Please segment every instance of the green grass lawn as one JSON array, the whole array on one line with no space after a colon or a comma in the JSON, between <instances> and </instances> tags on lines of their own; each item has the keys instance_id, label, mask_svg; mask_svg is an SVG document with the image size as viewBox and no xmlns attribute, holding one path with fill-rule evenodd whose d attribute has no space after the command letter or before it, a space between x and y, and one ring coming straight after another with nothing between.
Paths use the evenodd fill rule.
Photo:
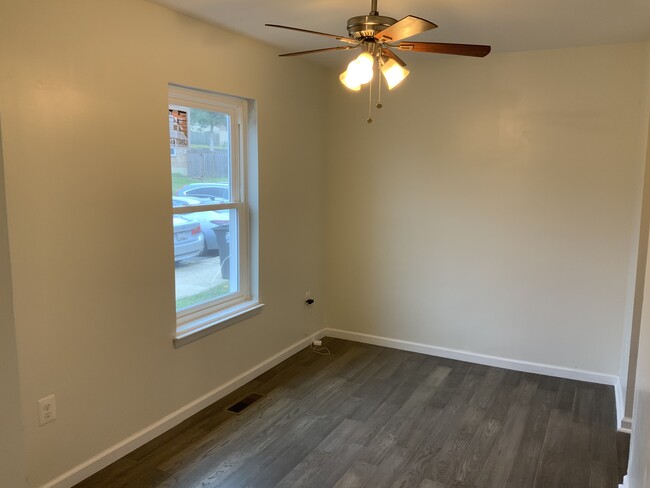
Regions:
<instances>
[{"instance_id":1,"label":"green grass lawn","mask_svg":"<svg viewBox=\"0 0 650 488\"><path fill-rule=\"evenodd\" d=\"M188 184L197 182L197 180L192 178L175 173L172 173L172 192L174 195L184 186Z\"/></svg>"},{"instance_id":2,"label":"green grass lawn","mask_svg":"<svg viewBox=\"0 0 650 488\"><path fill-rule=\"evenodd\" d=\"M176 302L176 309L179 310L226 295L226 294L230 293L230 287L229 280L220 284L203 291L203 292L190 296L179 299Z\"/></svg>"}]
</instances>

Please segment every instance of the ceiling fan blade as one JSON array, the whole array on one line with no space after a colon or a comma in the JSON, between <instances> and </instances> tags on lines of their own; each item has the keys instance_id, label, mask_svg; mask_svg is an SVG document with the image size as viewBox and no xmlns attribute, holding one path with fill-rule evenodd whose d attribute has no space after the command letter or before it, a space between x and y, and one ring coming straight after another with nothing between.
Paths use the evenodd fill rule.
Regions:
<instances>
[{"instance_id":1,"label":"ceiling fan blade","mask_svg":"<svg viewBox=\"0 0 650 488\"><path fill-rule=\"evenodd\" d=\"M384 48L381 52L383 56L384 56L397 62L400 66L405 67L406 65L407 64L392 51L390 49Z\"/></svg>"},{"instance_id":2,"label":"ceiling fan blade","mask_svg":"<svg viewBox=\"0 0 650 488\"><path fill-rule=\"evenodd\" d=\"M287 53L278 55L281 57L302 55L315 53L328 51L349 50L354 49L359 46L338 46L336 47L324 48L312 50L297 52Z\"/></svg>"},{"instance_id":3,"label":"ceiling fan blade","mask_svg":"<svg viewBox=\"0 0 650 488\"><path fill-rule=\"evenodd\" d=\"M374 37L380 41L389 42L395 42L421 33L437 27L437 25L429 21L415 16L410 15L405 17L389 27L377 33Z\"/></svg>"},{"instance_id":4,"label":"ceiling fan blade","mask_svg":"<svg viewBox=\"0 0 650 488\"><path fill-rule=\"evenodd\" d=\"M266 26L291 30L306 33L319 35L328 37L333 38L346 43L351 44L358 44L358 41L355 40L348 37L341 36L309 30L287 26L274 24L265 24Z\"/></svg>"},{"instance_id":5,"label":"ceiling fan blade","mask_svg":"<svg viewBox=\"0 0 650 488\"><path fill-rule=\"evenodd\" d=\"M400 42L398 46L390 46L403 51L408 51L434 53L469 56L480 57L484 57L492 51L490 46L483 45L461 44L439 43L417 42Z\"/></svg>"}]
</instances>

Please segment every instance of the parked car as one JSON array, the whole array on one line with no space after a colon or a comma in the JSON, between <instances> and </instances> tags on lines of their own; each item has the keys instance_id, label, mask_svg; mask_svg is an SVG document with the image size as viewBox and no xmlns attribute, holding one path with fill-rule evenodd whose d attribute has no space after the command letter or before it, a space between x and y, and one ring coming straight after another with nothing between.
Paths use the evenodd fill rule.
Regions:
<instances>
[{"instance_id":1,"label":"parked car","mask_svg":"<svg viewBox=\"0 0 650 488\"><path fill-rule=\"evenodd\" d=\"M201 199L189 197L175 196L173 194L172 199L173 207L200 205L204 203Z\"/></svg>"},{"instance_id":2,"label":"parked car","mask_svg":"<svg viewBox=\"0 0 650 488\"><path fill-rule=\"evenodd\" d=\"M194 257L198 256L203 252L204 246L204 241L202 231L199 223L190 220L180 215L173 215L174 244L174 260L177 262Z\"/></svg>"},{"instance_id":3,"label":"parked car","mask_svg":"<svg viewBox=\"0 0 650 488\"><path fill-rule=\"evenodd\" d=\"M202 211L185 214L183 214L183 217L194 222L199 223L203 237L204 246L201 254L204 255L211 251L218 251L219 247L218 248L217 238L213 228L217 227L228 226L230 219L230 210L210 210L208 211Z\"/></svg>"},{"instance_id":4,"label":"parked car","mask_svg":"<svg viewBox=\"0 0 650 488\"><path fill-rule=\"evenodd\" d=\"M176 195L182 197L188 197L197 198L205 202L219 203L220 202L226 202L230 200L230 191L228 183L191 183L178 190Z\"/></svg>"},{"instance_id":5,"label":"parked car","mask_svg":"<svg viewBox=\"0 0 650 488\"><path fill-rule=\"evenodd\" d=\"M198 222L201 227L201 232L203 235L203 254L206 254L210 251L218 251L219 247L217 243L217 238L214 232L214 227L219 227L228 226L230 223L230 210L207 210L202 212L194 212L190 214L185 214L184 217L195 222Z\"/></svg>"},{"instance_id":6,"label":"parked car","mask_svg":"<svg viewBox=\"0 0 650 488\"><path fill-rule=\"evenodd\" d=\"M229 210L210 210L208 211L199 211L182 215L183 218L200 224L204 244L202 255L212 251L218 251L217 239L213 229L217 226L229 225L230 215ZM173 207L190 206L199 205L204 202L196 198L188 197L172 196Z\"/></svg>"}]
</instances>

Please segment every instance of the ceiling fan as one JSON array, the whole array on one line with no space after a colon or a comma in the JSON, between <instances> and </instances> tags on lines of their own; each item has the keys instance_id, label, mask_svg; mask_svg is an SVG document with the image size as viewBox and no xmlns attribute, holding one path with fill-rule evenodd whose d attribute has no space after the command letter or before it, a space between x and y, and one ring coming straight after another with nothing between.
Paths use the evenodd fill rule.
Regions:
<instances>
[{"instance_id":1,"label":"ceiling fan","mask_svg":"<svg viewBox=\"0 0 650 488\"><path fill-rule=\"evenodd\" d=\"M276 24L265 24L266 26L285 29L332 38L346 45L283 54L279 56L296 56L331 51L362 49L362 53L348 65L348 69L340 75L340 81L348 88L354 91L359 91L362 85L370 84L374 74L375 68L382 73L390 90L398 85L409 73L404 62L394 51L406 51L484 57L490 52L491 47L486 45L461 44L403 41L403 40L437 27L437 25L427 20L411 15L406 16L399 21L391 17L380 16L377 7L377 0L371 0L371 10L368 15L356 16L349 19L347 23L348 37ZM376 108L382 108L380 99ZM379 94L381 89L381 80L378 85ZM367 122L373 122L370 114Z\"/></svg>"}]
</instances>

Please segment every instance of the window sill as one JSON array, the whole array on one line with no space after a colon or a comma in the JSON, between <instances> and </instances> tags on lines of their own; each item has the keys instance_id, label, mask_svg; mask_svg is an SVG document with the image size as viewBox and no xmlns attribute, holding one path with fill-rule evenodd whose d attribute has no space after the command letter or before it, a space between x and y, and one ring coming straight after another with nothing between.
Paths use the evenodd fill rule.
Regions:
<instances>
[{"instance_id":1,"label":"window sill","mask_svg":"<svg viewBox=\"0 0 650 488\"><path fill-rule=\"evenodd\" d=\"M254 300L249 300L237 304L214 313L202 316L194 320L186 322L180 327L175 336L173 341L175 349L195 341L215 332L257 315L262 311L264 304Z\"/></svg>"}]
</instances>

